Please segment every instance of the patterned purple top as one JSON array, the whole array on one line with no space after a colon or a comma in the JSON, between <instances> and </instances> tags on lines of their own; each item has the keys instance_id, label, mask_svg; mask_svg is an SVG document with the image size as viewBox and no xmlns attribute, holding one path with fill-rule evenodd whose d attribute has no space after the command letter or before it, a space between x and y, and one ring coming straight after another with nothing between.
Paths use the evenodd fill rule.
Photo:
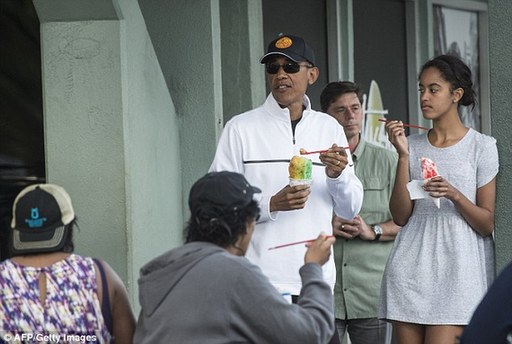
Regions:
<instances>
[{"instance_id":1,"label":"patterned purple top","mask_svg":"<svg viewBox=\"0 0 512 344\"><path fill-rule=\"evenodd\" d=\"M18 264L10 259L0 263L0 341L3 339L10 343L22 342L47 343L53 338L49 335L58 335L61 343L107 343L111 340L111 336L106 327L101 310L101 304L98 298L95 266L92 258L71 254L70 256L47 267L31 267ZM41 304L39 286L39 276L42 273L46 274L47 283L45 304Z\"/></svg>"}]
</instances>

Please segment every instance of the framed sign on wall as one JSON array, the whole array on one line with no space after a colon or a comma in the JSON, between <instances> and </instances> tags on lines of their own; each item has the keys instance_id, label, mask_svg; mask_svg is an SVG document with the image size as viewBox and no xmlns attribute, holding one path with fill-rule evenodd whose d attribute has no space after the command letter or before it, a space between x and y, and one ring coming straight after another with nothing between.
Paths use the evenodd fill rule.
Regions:
<instances>
[{"instance_id":1,"label":"framed sign on wall","mask_svg":"<svg viewBox=\"0 0 512 344\"><path fill-rule=\"evenodd\" d=\"M480 2L461 0L432 0L432 19L434 56L444 54L455 55L462 59L472 71L473 83L477 98L477 103L475 107L462 107L461 112L461 117L464 124L479 131L489 133L490 127L489 82L488 52L487 37L488 26L487 13L487 5Z\"/></svg>"}]
</instances>

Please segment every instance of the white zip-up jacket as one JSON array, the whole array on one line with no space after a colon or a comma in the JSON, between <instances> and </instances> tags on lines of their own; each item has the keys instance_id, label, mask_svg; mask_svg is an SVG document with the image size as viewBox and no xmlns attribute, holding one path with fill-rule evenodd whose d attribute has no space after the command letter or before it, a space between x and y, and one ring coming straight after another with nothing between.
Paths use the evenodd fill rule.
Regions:
<instances>
[{"instance_id":1,"label":"white zip-up jacket","mask_svg":"<svg viewBox=\"0 0 512 344\"><path fill-rule=\"evenodd\" d=\"M335 142L338 146L347 147L348 143L342 127L330 115L312 110L308 96L304 96L304 109L302 117L293 134L288 108L281 108L270 93L262 106L236 116L227 122L220 139L210 171L232 171L244 174L250 184L259 187L262 191L259 201L261 212L261 217L256 227L246 256L250 261L259 266L275 287L283 293L300 294L301 284L298 270L304 263L305 245L295 245L273 250L268 249L281 244L298 241L314 239L322 232L332 234L331 220L333 212L344 218L352 218L360 212L363 196L363 186L355 174L350 154L348 154L350 163L337 178L329 178L325 172L325 167L320 161L317 154L308 156L313 162L311 192L303 209L269 213L270 198L289 183L288 164L293 155L299 155L299 149L314 150L329 149ZM336 272L333 254L323 268L324 279L334 288Z\"/></svg>"}]
</instances>

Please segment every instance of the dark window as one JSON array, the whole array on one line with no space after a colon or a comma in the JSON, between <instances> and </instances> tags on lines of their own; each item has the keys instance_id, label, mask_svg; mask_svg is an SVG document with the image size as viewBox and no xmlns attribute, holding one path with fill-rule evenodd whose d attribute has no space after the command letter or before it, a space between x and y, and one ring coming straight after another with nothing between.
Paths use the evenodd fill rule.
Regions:
<instances>
[{"instance_id":1,"label":"dark window","mask_svg":"<svg viewBox=\"0 0 512 344\"><path fill-rule=\"evenodd\" d=\"M5 260L11 213L12 203L17 193L28 184L45 181L43 123L40 37L39 20L31 0L2 0L0 4L0 45L2 52L0 56L0 232L0 257Z\"/></svg>"},{"instance_id":2,"label":"dark window","mask_svg":"<svg viewBox=\"0 0 512 344\"><path fill-rule=\"evenodd\" d=\"M368 93L371 81L375 80L379 86L384 108L389 111L388 118L397 119L408 121L408 92L407 73L405 4L403 0L358 0L353 2L354 30L354 77L356 82ZM417 87L415 84L410 87Z\"/></svg>"},{"instance_id":3,"label":"dark window","mask_svg":"<svg viewBox=\"0 0 512 344\"><path fill-rule=\"evenodd\" d=\"M308 88L307 94L311 101L313 109L320 110L320 95L322 90L328 82L327 43L326 14L326 7L324 1L312 0L282 0L278 1L272 0L262 0L263 10L264 47L262 47L261 56L265 52L269 43L281 33L295 35L303 38L313 49L315 53L316 64L320 70L320 75L315 84ZM267 95L270 91L267 84ZM265 70L262 66L262 74Z\"/></svg>"}]
</instances>

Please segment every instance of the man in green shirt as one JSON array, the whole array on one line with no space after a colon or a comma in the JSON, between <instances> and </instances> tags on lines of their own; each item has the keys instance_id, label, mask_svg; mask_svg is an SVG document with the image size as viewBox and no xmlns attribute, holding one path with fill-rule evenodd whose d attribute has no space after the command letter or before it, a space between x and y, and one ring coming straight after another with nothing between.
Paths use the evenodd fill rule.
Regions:
<instances>
[{"instance_id":1,"label":"man in green shirt","mask_svg":"<svg viewBox=\"0 0 512 344\"><path fill-rule=\"evenodd\" d=\"M347 331L353 344L386 344L387 328L386 323L377 318L377 313L381 281L386 262L399 228L392 220L389 208L389 201L394 183L398 156L394 151L366 142L361 136L363 119L362 92L354 82L330 82L323 90L320 98L322 110L335 118L343 126L352 153L356 175L363 184L364 196L361 212L354 219L333 218L333 231L337 238L334 248L335 261L337 273L335 291L336 325L341 341Z\"/></svg>"}]
</instances>

